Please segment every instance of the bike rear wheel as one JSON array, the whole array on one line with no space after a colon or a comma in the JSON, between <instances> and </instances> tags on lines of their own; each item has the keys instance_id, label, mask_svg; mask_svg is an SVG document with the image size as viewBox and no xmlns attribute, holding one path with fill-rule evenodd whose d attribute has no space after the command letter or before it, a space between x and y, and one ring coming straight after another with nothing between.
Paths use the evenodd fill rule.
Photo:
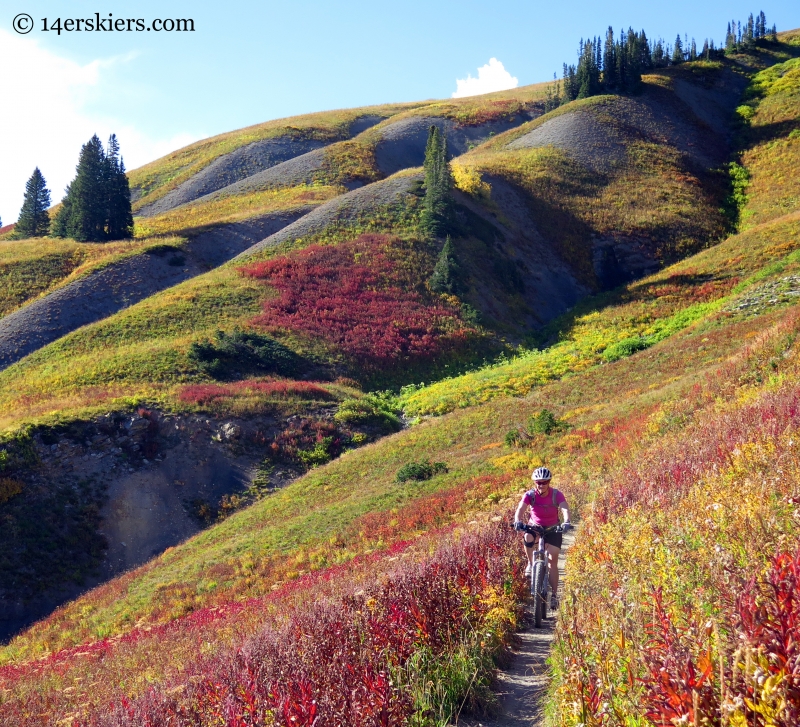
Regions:
<instances>
[{"instance_id":1,"label":"bike rear wheel","mask_svg":"<svg viewBox=\"0 0 800 727\"><path fill-rule=\"evenodd\" d=\"M533 597L534 609L534 621L537 628L541 627L543 617L546 618L545 585L546 569L544 561L539 561L534 564L532 571L531 592Z\"/></svg>"}]
</instances>

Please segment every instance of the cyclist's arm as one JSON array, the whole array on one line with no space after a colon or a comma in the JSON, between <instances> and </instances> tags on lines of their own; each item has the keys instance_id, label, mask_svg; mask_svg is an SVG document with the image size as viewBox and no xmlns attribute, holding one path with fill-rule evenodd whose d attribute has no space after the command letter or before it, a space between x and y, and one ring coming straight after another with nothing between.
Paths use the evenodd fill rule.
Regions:
<instances>
[{"instance_id":1,"label":"cyclist's arm","mask_svg":"<svg viewBox=\"0 0 800 727\"><path fill-rule=\"evenodd\" d=\"M524 494L518 505L514 517L514 522L524 522L523 518L523 514L527 504L525 495Z\"/></svg>"},{"instance_id":2,"label":"cyclist's arm","mask_svg":"<svg viewBox=\"0 0 800 727\"><path fill-rule=\"evenodd\" d=\"M562 524L569 523L571 524L570 517L569 509L566 502L561 503Z\"/></svg>"}]
</instances>

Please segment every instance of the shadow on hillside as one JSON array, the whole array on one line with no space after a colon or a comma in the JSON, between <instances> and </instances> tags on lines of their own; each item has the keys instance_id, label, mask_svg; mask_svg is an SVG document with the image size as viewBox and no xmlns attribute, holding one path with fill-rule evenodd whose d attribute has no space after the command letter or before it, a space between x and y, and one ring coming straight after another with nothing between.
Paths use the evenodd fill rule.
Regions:
<instances>
[{"instance_id":1,"label":"shadow on hillside","mask_svg":"<svg viewBox=\"0 0 800 727\"><path fill-rule=\"evenodd\" d=\"M752 147L757 144L767 143L772 141L785 140L791 132L798 129L797 119L749 127L747 131L748 146Z\"/></svg>"},{"instance_id":2,"label":"shadow on hillside","mask_svg":"<svg viewBox=\"0 0 800 727\"><path fill-rule=\"evenodd\" d=\"M696 274L678 274L645 283L631 283L586 298L560 317L554 320L537 335L531 336L530 341L539 348L549 347L561 340L568 338L580 319L591 314L600 312L609 307L635 302L655 301L670 293L680 295L682 291L691 290L714 281L724 280L730 276L718 276L702 273Z\"/></svg>"}]
</instances>

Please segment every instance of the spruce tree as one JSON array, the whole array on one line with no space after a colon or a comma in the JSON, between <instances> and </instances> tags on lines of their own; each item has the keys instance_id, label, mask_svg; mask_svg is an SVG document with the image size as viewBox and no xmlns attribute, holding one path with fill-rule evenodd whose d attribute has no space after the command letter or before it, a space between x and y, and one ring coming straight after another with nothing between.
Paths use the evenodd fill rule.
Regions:
<instances>
[{"instance_id":1,"label":"spruce tree","mask_svg":"<svg viewBox=\"0 0 800 727\"><path fill-rule=\"evenodd\" d=\"M653 54L652 58L654 67L661 67L664 65L665 57L665 52L663 42L660 38L656 43L656 44L653 50Z\"/></svg>"},{"instance_id":2,"label":"spruce tree","mask_svg":"<svg viewBox=\"0 0 800 727\"><path fill-rule=\"evenodd\" d=\"M72 237L79 241L104 241L110 239L119 239L131 236L133 228L130 198L130 190L123 161L119 155L119 144L114 134L110 137L107 154L96 135L82 147L75 178L68 186L60 209L53 222L52 234L59 237Z\"/></svg>"},{"instance_id":3,"label":"spruce tree","mask_svg":"<svg viewBox=\"0 0 800 727\"><path fill-rule=\"evenodd\" d=\"M130 190L123 161L119 154L119 144L114 133L109 139L106 156L106 202L107 208L106 233L107 239L113 240L131 237L133 230L133 221L131 209Z\"/></svg>"},{"instance_id":4,"label":"spruce tree","mask_svg":"<svg viewBox=\"0 0 800 727\"><path fill-rule=\"evenodd\" d=\"M67 224L71 215L72 205L71 184L65 188L65 195L62 200L61 205L52 222L51 227L51 235L55 237L64 238L68 236L67 229Z\"/></svg>"},{"instance_id":5,"label":"spruce tree","mask_svg":"<svg viewBox=\"0 0 800 727\"><path fill-rule=\"evenodd\" d=\"M107 164L102 144L95 134L82 148L76 170L76 176L70 186L70 210L66 225L66 235L79 241L102 241L106 239L107 201L106 189L107 173Z\"/></svg>"},{"instance_id":6,"label":"spruce tree","mask_svg":"<svg viewBox=\"0 0 800 727\"><path fill-rule=\"evenodd\" d=\"M604 85L607 90L614 90L617 86L617 78L616 71L617 63L613 29L610 25L606 34L603 57L603 81Z\"/></svg>"},{"instance_id":7,"label":"spruce tree","mask_svg":"<svg viewBox=\"0 0 800 727\"><path fill-rule=\"evenodd\" d=\"M434 292L443 293L456 294L460 291L459 278L459 268L450 236L448 235L444 245L438 257L432 274L428 281L429 288Z\"/></svg>"},{"instance_id":8,"label":"spruce tree","mask_svg":"<svg viewBox=\"0 0 800 727\"><path fill-rule=\"evenodd\" d=\"M452 203L451 199L452 177L447 157L447 145L444 133L437 126L431 125L429 132L424 162L425 182L425 196L422 217L422 222L427 231L435 235L443 235L447 230L450 223Z\"/></svg>"},{"instance_id":9,"label":"spruce tree","mask_svg":"<svg viewBox=\"0 0 800 727\"><path fill-rule=\"evenodd\" d=\"M678 64L682 63L684 59L683 50L683 46L682 42L679 33L676 38L674 49L672 55L672 64Z\"/></svg>"},{"instance_id":10,"label":"spruce tree","mask_svg":"<svg viewBox=\"0 0 800 727\"><path fill-rule=\"evenodd\" d=\"M21 237L40 237L49 234L50 219L47 211L50 205L50 193L46 186L46 181L37 166L26 185L23 204L15 228L15 235Z\"/></svg>"}]
</instances>

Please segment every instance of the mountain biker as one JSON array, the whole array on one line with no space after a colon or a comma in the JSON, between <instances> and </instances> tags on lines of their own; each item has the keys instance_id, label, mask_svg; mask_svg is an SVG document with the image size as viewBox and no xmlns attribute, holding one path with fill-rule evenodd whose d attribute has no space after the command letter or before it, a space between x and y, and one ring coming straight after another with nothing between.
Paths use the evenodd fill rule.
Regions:
<instances>
[{"instance_id":1,"label":"mountain biker","mask_svg":"<svg viewBox=\"0 0 800 727\"><path fill-rule=\"evenodd\" d=\"M539 467L533 473L531 478L534 483L534 489L528 491L524 494L517 507L514 518L514 526L517 530L521 529L524 510L528 506L530 513L529 524L548 528L559 524L559 508L563 515L563 527L565 531L571 528L569 511L565 496L558 490L549 486L553 475L547 467ZM549 560L549 578L551 593L551 609L557 609L557 594L559 575L557 564L562 544L562 533L545 532L544 541ZM524 549L528 562L525 572L526 577L530 575L533 562L533 550L536 544L536 536L526 532L522 534L524 539Z\"/></svg>"}]
</instances>

